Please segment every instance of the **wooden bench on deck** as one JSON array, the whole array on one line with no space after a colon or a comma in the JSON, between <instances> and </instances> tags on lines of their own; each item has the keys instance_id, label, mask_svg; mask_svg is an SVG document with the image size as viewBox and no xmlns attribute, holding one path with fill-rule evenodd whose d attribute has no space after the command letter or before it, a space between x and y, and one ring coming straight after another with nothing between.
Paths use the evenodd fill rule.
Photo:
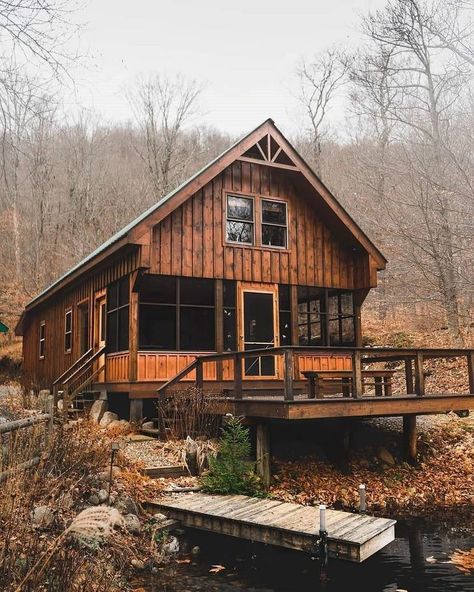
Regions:
<instances>
[{"instance_id":1,"label":"wooden bench on deck","mask_svg":"<svg viewBox=\"0 0 474 592\"><path fill-rule=\"evenodd\" d=\"M330 370L318 371L308 370L301 373L308 379L309 387L309 398L316 399L324 398L324 392L342 392L344 397L350 397L353 377L351 370ZM362 370L363 386L373 385L375 389L375 396L379 397L384 395L387 396L392 396L392 378L395 370Z\"/></svg>"}]
</instances>

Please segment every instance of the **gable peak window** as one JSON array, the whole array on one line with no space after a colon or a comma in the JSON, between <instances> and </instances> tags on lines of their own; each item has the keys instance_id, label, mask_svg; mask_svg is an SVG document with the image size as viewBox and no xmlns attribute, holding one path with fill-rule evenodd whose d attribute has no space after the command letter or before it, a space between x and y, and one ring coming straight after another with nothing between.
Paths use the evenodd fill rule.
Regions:
<instances>
[{"instance_id":1,"label":"gable peak window","mask_svg":"<svg viewBox=\"0 0 474 592\"><path fill-rule=\"evenodd\" d=\"M254 201L252 197L240 196L229 194L227 197L227 203L226 236L226 240L230 242L254 245Z\"/></svg>"},{"instance_id":2,"label":"gable peak window","mask_svg":"<svg viewBox=\"0 0 474 592\"><path fill-rule=\"evenodd\" d=\"M287 206L286 202L266 199L262 199L261 204L262 212L262 245L276 247L287 248Z\"/></svg>"}]
</instances>

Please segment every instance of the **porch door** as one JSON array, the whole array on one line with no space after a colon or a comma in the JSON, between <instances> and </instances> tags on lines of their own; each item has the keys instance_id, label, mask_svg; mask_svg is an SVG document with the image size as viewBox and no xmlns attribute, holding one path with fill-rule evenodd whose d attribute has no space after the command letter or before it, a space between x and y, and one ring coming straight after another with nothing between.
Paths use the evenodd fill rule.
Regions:
<instances>
[{"instance_id":1,"label":"porch door","mask_svg":"<svg viewBox=\"0 0 474 592\"><path fill-rule=\"evenodd\" d=\"M241 313L240 349L245 351L270 348L278 346L278 335L276 330L277 308L277 295L276 288L270 287L255 289L242 286L240 299ZM256 356L254 357L247 357L244 361L243 373L245 377L263 378L268 377L272 378L277 376L277 365L275 356Z\"/></svg>"},{"instance_id":2,"label":"porch door","mask_svg":"<svg viewBox=\"0 0 474 592\"><path fill-rule=\"evenodd\" d=\"M105 346L106 342L106 296L104 292L98 293L95 298L94 315L94 343L96 351ZM105 354L102 354L97 362L97 369L105 364ZM97 382L105 382L105 373L101 372L97 378Z\"/></svg>"}]
</instances>

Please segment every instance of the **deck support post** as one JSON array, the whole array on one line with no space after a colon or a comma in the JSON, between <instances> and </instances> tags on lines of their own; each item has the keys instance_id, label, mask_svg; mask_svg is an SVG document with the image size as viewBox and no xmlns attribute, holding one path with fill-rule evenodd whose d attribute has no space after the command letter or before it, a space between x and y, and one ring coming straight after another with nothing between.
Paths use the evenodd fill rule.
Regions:
<instances>
[{"instance_id":1,"label":"deck support post","mask_svg":"<svg viewBox=\"0 0 474 592\"><path fill-rule=\"evenodd\" d=\"M423 366L423 361L424 361L422 352L417 352L414 362L415 362L415 391L418 396L424 396L425 392L425 382Z\"/></svg>"},{"instance_id":2,"label":"deck support post","mask_svg":"<svg viewBox=\"0 0 474 592\"><path fill-rule=\"evenodd\" d=\"M404 449L405 459L411 464L415 464L417 459L417 441L416 418L416 414L412 414L408 415L403 415L403 429Z\"/></svg>"},{"instance_id":3,"label":"deck support post","mask_svg":"<svg viewBox=\"0 0 474 592\"><path fill-rule=\"evenodd\" d=\"M414 394L413 372L412 359L410 358L406 358L405 361L405 370L406 390L407 394Z\"/></svg>"},{"instance_id":4,"label":"deck support post","mask_svg":"<svg viewBox=\"0 0 474 592\"><path fill-rule=\"evenodd\" d=\"M196 387L201 390L203 389L203 363L198 358L197 362L196 371Z\"/></svg>"},{"instance_id":5,"label":"deck support post","mask_svg":"<svg viewBox=\"0 0 474 592\"><path fill-rule=\"evenodd\" d=\"M130 422L140 422L143 418L143 399L130 399Z\"/></svg>"},{"instance_id":6,"label":"deck support post","mask_svg":"<svg viewBox=\"0 0 474 592\"><path fill-rule=\"evenodd\" d=\"M293 381L294 369L294 362L293 351L290 349L285 349L284 354L284 397L285 401L290 401L294 399Z\"/></svg>"},{"instance_id":7,"label":"deck support post","mask_svg":"<svg viewBox=\"0 0 474 592\"><path fill-rule=\"evenodd\" d=\"M353 398L357 398L363 395L363 391L362 368L362 360L360 351L355 350L352 357L353 373L352 379L353 387Z\"/></svg>"},{"instance_id":8,"label":"deck support post","mask_svg":"<svg viewBox=\"0 0 474 592\"><path fill-rule=\"evenodd\" d=\"M235 353L234 360L234 397L237 399L242 399L242 357Z\"/></svg>"},{"instance_id":9,"label":"deck support post","mask_svg":"<svg viewBox=\"0 0 474 592\"><path fill-rule=\"evenodd\" d=\"M469 382L469 392L470 394L474 394L474 351L470 351L467 355L467 363Z\"/></svg>"},{"instance_id":10,"label":"deck support post","mask_svg":"<svg viewBox=\"0 0 474 592\"><path fill-rule=\"evenodd\" d=\"M271 477L271 458L269 426L267 424L259 423L256 429L256 467L258 476L260 477L266 490L270 487Z\"/></svg>"}]
</instances>

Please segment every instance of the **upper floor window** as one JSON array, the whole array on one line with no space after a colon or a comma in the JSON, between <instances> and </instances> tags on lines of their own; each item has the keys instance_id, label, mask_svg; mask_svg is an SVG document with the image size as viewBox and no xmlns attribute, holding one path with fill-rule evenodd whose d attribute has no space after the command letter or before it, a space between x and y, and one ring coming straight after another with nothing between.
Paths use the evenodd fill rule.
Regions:
<instances>
[{"instance_id":1,"label":"upper floor window","mask_svg":"<svg viewBox=\"0 0 474 592\"><path fill-rule=\"evenodd\" d=\"M254 201L252 197L244 197L232 195L227 195L227 202L226 237L226 241L254 245Z\"/></svg>"},{"instance_id":2,"label":"upper floor window","mask_svg":"<svg viewBox=\"0 0 474 592\"><path fill-rule=\"evenodd\" d=\"M262 245L287 248L287 205L285 202L262 199L261 205L262 211Z\"/></svg>"},{"instance_id":3,"label":"upper floor window","mask_svg":"<svg viewBox=\"0 0 474 592\"><path fill-rule=\"evenodd\" d=\"M46 337L46 328L45 321L41 321L39 331L39 357L40 359L44 359L45 355Z\"/></svg>"},{"instance_id":4,"label":"upper floor window","mask_svg":"<svg viewBox=\"0 0 474 592\"><path fill-rule=\"evenodd\" d=\"M72 349L72 310L68 309L65 313L65 322L64 341L64 345L65 353L70 353Z\"/></svg>"}]
</instances>

